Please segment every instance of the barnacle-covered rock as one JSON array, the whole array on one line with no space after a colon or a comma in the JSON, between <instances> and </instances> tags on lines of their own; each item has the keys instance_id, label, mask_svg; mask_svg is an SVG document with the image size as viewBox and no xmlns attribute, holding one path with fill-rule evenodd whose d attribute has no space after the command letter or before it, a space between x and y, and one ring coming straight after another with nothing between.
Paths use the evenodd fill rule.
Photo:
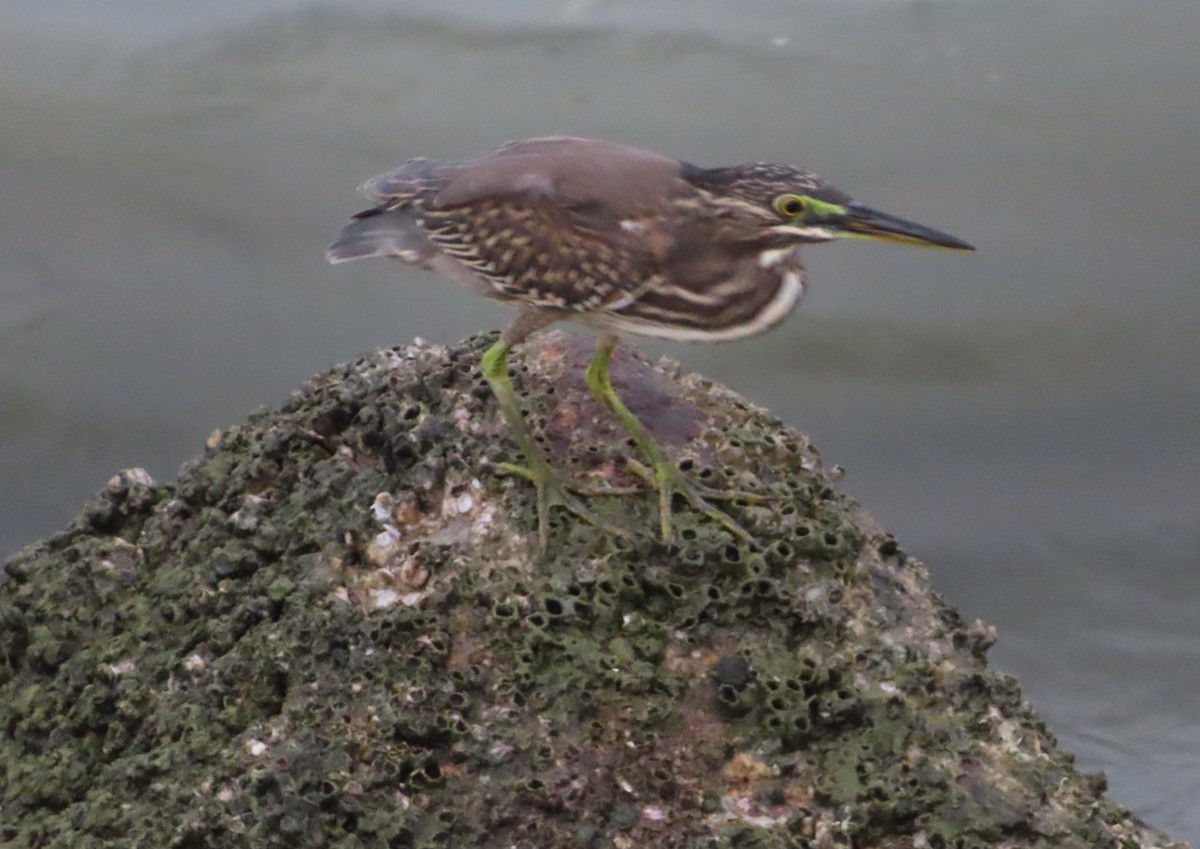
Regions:
<instances>
[{"instance_id":1,"label":"barnacle-covered rock","mask_svg":"<svg viewBox=\"0 0 1200 849\"><path fill-rule=\"evenodd\" d=\"M763 543L755 550L685 508L676 513L676 545L658 543L652 493L592 495L587 503L607 521L643 531L631 542L613 538L564 512L556 515L548 553L538 552L531 486L493 470L515 451L477 367L487 337L450 348L422 344L373 354L312 379L281 407L211 436L205 453L164 484L137 470L117 475L66 531L28 547L7 563L0 590L0 846L353 847L1146 847L1172 844L1102 795L1103 779L1078 773L1007 677L985 668L991 629L964 623L926 587L924 569L844 495L805 438L726 390L621 349L612 366L617 389L658 440L704 483L767 497L729 508ZM532 421L554 461L594 489L631 487L625 435L595 406L582 382L589 342L551 333L527 344L512 363Z\"/></svg>"}]
</instances>

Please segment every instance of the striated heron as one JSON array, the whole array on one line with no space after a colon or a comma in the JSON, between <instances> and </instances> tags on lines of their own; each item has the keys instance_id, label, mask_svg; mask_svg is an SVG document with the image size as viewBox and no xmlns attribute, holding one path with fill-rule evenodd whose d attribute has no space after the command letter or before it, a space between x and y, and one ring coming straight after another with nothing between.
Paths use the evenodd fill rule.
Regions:
<instances>
[{"instance_id":1,"label":"striated heron","mask_svg":"<svg viewBox=\"0 0 1200 849\"><path fill-rule=\"evenodd\" d=\"M608 367L619 331L692 341L728 341L765 331L787 315L804 292L806 281L798 251L803 245L843 238L863 238L970 251L972 246L952 236L860 205L816 176L790 166L760 163L706 169L623 144L582 138L552 137L513 141L465 163L445 163L419 157L366 182L360 189L376 206L356 214L325 253L331 264L372 256L393 257L463 282L476 292L516 307L519 312L482 359L482 370L523 453L526 463L502 465L535 483L541 545L547 545L549 508L559 505L614 532L570 491L579 489L553 470L525 424L506 368L509 351L535 331L566 318L601 331L586 380L594 396L630 434L649 465L629 459L630 468L656 485L662 538L670 541L672 500L676 494L747 543L754 540L734 519L710 501L739 494L716 492L690 482L613 391Z\"/></svg>"}]
</instances>

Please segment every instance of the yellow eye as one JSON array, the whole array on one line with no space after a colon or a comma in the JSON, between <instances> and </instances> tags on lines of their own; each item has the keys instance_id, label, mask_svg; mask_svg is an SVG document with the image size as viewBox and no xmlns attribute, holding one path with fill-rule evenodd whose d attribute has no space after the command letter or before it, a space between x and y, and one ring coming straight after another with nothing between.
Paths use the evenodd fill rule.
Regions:
<instances>
[{"instance_id":1,"label":"yellow eye","mask_svg":"<svg viewBox=\"0 0 1200 849\"><path fill-rule=\"evenodd\" d=\"M791 194L784 194L775 198L773 202L774 209L780 214L788 218L794 218L802 214L805 210L807 206L807 199L802 196Z\"/></svg>"}]
</instances>

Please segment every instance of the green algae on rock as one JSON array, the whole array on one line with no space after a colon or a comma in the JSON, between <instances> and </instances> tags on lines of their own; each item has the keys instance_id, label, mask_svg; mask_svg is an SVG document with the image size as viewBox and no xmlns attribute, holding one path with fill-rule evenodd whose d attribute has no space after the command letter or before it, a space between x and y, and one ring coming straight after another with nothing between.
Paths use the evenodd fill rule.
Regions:
<instances>
[{"instance_id":1,"label":"green algae on rock","mask_svg":"<svg viewBox=\"0 0 1200 849\"><path fill-rule=\"evenodd\" d=\"M136 470L116 475L67 530L27 548L6 563L0 592L0 846L671 847L1177 847L1103 795L1103 778L1079 774L1008 678L985 668L990 628L965 624L926 587L924 570L842 493L805 438L721 388L623 352L612 369L628 404L664 445L720 485L770 496L761 503L731 507L764 545L756 551L686 510L677 512L678 545L669 549L650 538L656 525L652 494L593 496L588 504L611 522L652 532L628 543L559 513L547 555L538 555L532 493L524 482L491 472L513 452L477 364L488 337L447 349L424 344L376 353L312 379L282 406L212 436L205 452L166 484ZM593 404L581 378L588 343L555 332L530 343L513 364L532 421L556 461L596 487L627 487L624 437Z\"/></svg>"}]
</instances>

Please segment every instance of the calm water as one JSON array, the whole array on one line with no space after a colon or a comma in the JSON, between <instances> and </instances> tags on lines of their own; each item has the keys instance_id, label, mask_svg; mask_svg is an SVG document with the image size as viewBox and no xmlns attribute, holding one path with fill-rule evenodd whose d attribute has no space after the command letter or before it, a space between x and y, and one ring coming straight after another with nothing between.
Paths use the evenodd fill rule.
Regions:
<instances>
[{"instance_id":1,"label":"calm water","mask_svg":"<svg viewBox=\"0 0 1200 849\"><path fill-rule=\"evenodd\" d=\"M932 568L936 586L964 611L1001 628L993 662L1012 673L1083 768L1109 774L1113 796L1173 835L1200 844L1200 246L1194 206L1200 190L1200 7L1194 0L1068 0L987 4L933 0L721 3L716 0L386 3L66 1L5 0L0 29L0 556L62 525L115 469L138 464L167 479L211 431L279 399L310 374L373 347L424 337L445 342L506 321L505 311L428 276L381 264L327 268L320 252L357 203L355 185L412 155L466 156L513 137L560 132L622 139L706 165L765 158L811 167L869 204L952 231L981 247L973 257L854 243L809 252L814 288L802 309L774 333L732 346L646 346L726 382L804 430L849 473L845 486Z\"/></svg>"}]
</instances>

